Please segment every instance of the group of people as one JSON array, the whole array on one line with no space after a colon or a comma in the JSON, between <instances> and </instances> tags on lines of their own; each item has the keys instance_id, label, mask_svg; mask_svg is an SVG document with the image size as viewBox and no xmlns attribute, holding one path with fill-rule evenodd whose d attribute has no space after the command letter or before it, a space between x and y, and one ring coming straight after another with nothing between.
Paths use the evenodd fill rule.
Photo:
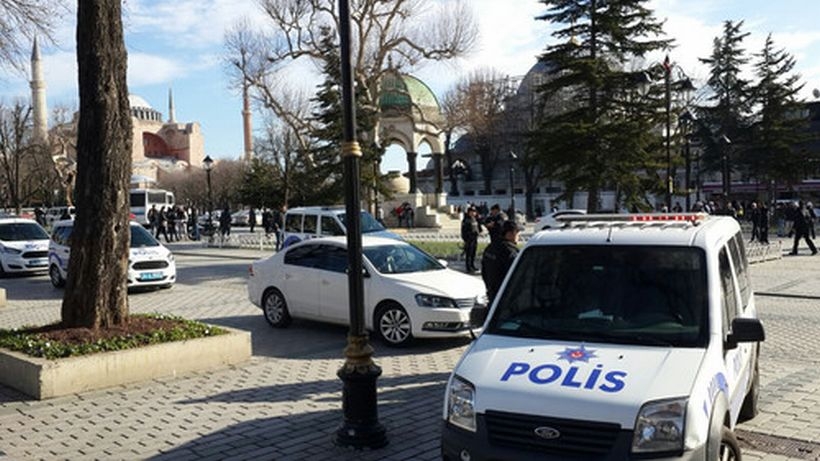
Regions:
<instances>
[{"instance_id":1,"label":"group of people","mask_svg":"<svg viewBox=\"0 0 820 461\"><path fill-rule=\"evenodd\" d=\"M177 241L187 238L187 230L189 215L181 206L156 208L156 206L152 206L147 213L147 219L152 233L158 240L162 234L165 238L166 242Z\"/></svg>"},{"instance_id":2,"label":"group of people","mask_svg":"<svg viewBox=\"0 0 820 461\"><path fill-rule=\"evenodd\" d=\"M479 215L477 207L471 205L467 207L461 226L461 236L464 243L465 263L468 273L474 273L478 271L475 261L477 251L478 237L482 232L482 228L486 228L490 238L490 244L483 252L481 262L481 274L486 288L489 301L492 301L519 251L518 246L520 232L524 229L522 225L509 219L497 203L491 207L486 215Z\"/></svg>"}]
</instances>

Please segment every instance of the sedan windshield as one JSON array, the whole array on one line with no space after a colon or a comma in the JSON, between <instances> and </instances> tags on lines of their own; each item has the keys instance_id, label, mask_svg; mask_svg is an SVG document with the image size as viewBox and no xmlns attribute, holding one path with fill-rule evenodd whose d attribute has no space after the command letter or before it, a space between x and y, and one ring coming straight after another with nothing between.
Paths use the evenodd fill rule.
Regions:
<instances>
[{"instance_id":1,"label":"sedan windshield","mask_svg":"<svg viewBox=\"0 0 820 461\"><path fill-rule=\"evenodd\" d=\"M46 231L42 229L42 227L35 223L18 222L16 223L10 223L0 224L0 241L20 241L43 240L48 240L49 236Z\"/></svg>"},{"instance_id":2,"label":"sedan windshield","mask_svg":"<svg viewBox=\"0 0 820 461\"><path fill-rule=\"evenodd\" d=\"M404 243L398 244L392 245L383 245L371 247L367 247L363 249L364 255L379 272L385 274L392 274L418 272L444 269L444 266L440 263L432 256L420 249L412 245Z\"/></svg>"},{"instance_id":3,"label":"sedan windshield","mask_svg":"<svg viewBox=\"0 0 820 461\"><path fill-rule=\"evenodd\" d=\"M160 245L154 237L147 231L143 227L139 226L130 226L131 233L130 246L131 248L150 247L154 247Z\"/></svg>"},{"instance_id":4,"label":"sedan windshield","mask_svg":"<svg viewBox=\"0 0 820 461\"><path fill-rule=\"evenodd\" d=\"M625 344L665 345L683 347L704 347L708 337L705 257L702 250L688 247L628 246L534 246L523 252L490 322L488 332L501 335Z\"/></svg>"}]
</instances>

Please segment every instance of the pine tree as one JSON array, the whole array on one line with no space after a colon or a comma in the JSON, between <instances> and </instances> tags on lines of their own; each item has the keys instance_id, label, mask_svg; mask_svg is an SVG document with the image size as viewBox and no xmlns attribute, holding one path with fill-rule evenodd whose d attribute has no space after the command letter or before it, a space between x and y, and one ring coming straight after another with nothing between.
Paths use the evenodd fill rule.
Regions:
<instances>
[{"instance_id":1,"label":"pine tree","mask_svg":"<svg viewBox=\"0 0 820 461\"><path fill-rule=\"evenodd\" d=\"M550 68L548 81L541 87L546 105L570 100L570 104L558 111L546 111L533 140L533 145L545 169L564 182L566 199L576 191L588 191L588 211L593 212L599 209L599 192L605 188L617 189L628 207L644 201L645 192L660 185L641 174L641 170L648 171L650 179L659 165L657 153L659 131L651 129L658 121L658 101L640 97L639 89L643 72L639 69L626 70L627 64L653 51L669 47L671 40L662 39L662 24L655 20L651 11L644 6L648 0L541 0L549 9L541 18L561 27L552 33L558 43L548 46L541 58Z\"/></svg>"},{"instance_id":2,"label":"pine tree","mask_svg":"<svg viewBox=\"0 0 820 461\"><path fill-rule=\"evenodd\" d=\"M783 49L776 49L770 33L754 64L757 84L752 87L751 94L756 110L751 134L748 164L753 176L763 183L768 184L772 181L791 185L801 181L806 162L805 153L800 150L800 142L806 140L807 117L802 113L803 105L797 98L797 94L804 86L799 83L800 76L792 72L795 65L795 59Z\"/></svg>"},{"instance_id":3,"label":"pine tree","mask_svg":"<svg viewBox=\"0 0 820 461\"><path fill-rule=\"evenodd\" d=\"M708 58L700 58L701 62L709 66L710 71L707 83L712 92L707 101L711 104L698 108L701 125L701 137L705 149L701 164L704 171L722 171L725 193L730 194L731 172L743 165L742 154L748 137L749 95L749 82L741 77L742 67L749 62L741 43L750 34L741 32L743 22L724 21L723 36L714 38L712 55Z\"/></svg>"},{"instance_id":4,"label":"pine tree","mask_svg":"<svg viewBox=\"0 0 820 461\"><path fill-rule=\"evenodd\" d=\"M302 195L306 203L342 202L343 196L341 147L342 133L342 114L340 86L341 82L341 65L336 37L331 29L324 29L320 40L323 66L322 71L325 77L313 101L317 107L313 117L320 127L312 133L318 145L313 151L311 160L304 170L304 181L297 182L306 185ZM357 133L372 133L375 126L377 114L372 110L374 104L367 104L365 93L358 85L355 90ZM372 142L360 139L359 143L362 150L362 173L361 184L365 187L373 183L377 169L373 167L380 159L383 152Z\"/></svg>"}]
</instances>

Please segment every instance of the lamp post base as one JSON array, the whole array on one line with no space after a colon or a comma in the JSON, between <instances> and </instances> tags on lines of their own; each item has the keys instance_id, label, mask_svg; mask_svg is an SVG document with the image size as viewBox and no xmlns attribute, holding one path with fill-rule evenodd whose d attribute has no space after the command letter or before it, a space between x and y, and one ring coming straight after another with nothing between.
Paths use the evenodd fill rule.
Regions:
<instances>
[{"instance_id":1,"label":"lamp post base","mask_svg":"<svg viewBox=\"0 0 820 461\"><path fill-rule=\"evenodd\" d=\"M343 382L343 406L344 420L336 431L333 439L334 445L357 448L380 448L388 444L385 427L379 423L378 418L376 382L382 371L371 359L373 351L365 336L349 336L345 352L346 360L344 365L338 370L337 375Z\"/></svg>"}]
</instances>

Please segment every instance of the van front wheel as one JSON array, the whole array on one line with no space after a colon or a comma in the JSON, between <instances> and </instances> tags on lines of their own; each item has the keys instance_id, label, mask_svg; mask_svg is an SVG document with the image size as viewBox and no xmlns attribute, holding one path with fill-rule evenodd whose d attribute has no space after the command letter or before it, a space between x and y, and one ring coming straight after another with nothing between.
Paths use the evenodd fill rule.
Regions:
<instances>
[{"instance_id":1,"label":"van front wheel","mask_svg":"<svg viewBox=\"0 0 820 461\"><path fill-rule=\"evenodd\" d=\"M720 450L718 461L741 461L741 452L735 433L725 426L722 428Z\"/></svg>"}]
</instances>

